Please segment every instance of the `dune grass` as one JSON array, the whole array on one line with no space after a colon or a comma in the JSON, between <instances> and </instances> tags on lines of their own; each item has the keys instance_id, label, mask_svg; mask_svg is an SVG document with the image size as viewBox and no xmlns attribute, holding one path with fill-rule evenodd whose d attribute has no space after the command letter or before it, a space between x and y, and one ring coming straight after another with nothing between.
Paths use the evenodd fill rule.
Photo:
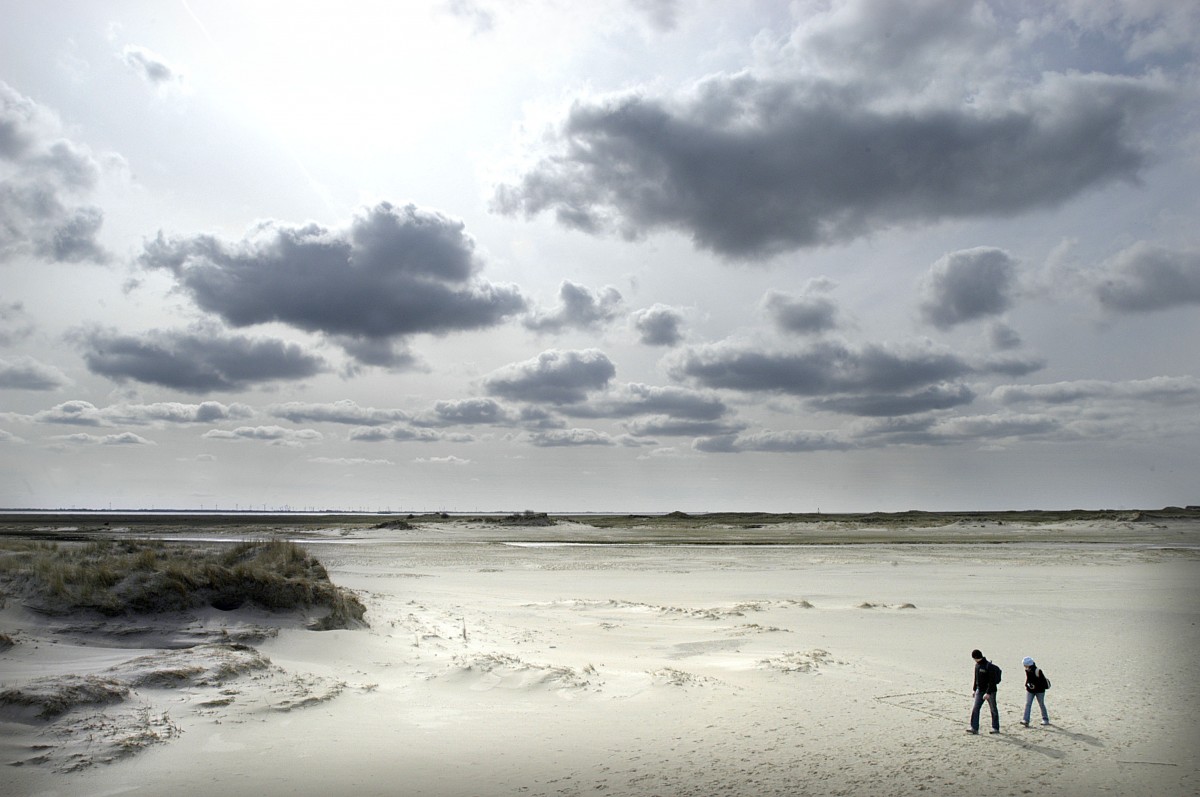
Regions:
<instances>
[{"instance_id":1,"label":"dune grass","mask_svg":"<svg viewBox=\"0 0 1200 797\"><path fill-rule=\"evenodd\" d=\"M0 542L0 582L31 607L53 613L91 609L107 616L178 611L208 606L229 611L247 604L274 611L328 609L328 613L310 626L321 630L364 625L365 609L355 595L331 583L324 567L297 544L279 540L240 543L230 547L202 546L156 542L104 540L86 543Z\"/></svg>"}]
</instances>

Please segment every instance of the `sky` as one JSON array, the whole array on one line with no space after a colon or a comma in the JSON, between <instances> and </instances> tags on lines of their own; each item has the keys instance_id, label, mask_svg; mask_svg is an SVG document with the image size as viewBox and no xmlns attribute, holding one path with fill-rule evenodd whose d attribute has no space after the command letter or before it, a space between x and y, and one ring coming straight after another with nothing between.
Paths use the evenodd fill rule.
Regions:
<instances>
[{"instance_id":1,"label":"sky","mask_svg":"<svg viewBox=\"0 0 1200 797\"><path fill-rule=\"evenodd\" d=\"M1169 0L846 0L595 0L408 0L404 2L0 1L0 507L616 512L981 510L1157 507L1200 503L1200 61L1200 5Z\"/></svg>"}]
</instances>

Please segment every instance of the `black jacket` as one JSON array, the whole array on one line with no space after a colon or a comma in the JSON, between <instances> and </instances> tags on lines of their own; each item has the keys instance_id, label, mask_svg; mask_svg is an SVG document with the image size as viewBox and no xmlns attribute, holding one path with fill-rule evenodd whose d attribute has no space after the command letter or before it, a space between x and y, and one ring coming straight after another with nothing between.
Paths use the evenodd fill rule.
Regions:
<instances>
[{"instance_id":1,"label":"black jacket","mask_svg":"<svg viewBox=\"0 0 1200 797\"><path fill-rule=\"evenodd\" d=\"M974 674L973 691L985 693L994 693L998 690L994 675L993 666L985 657L977 663Z\"/></svg>"},{"instance_id":2,"label":"black jacket","mask_svg":"<svg viewBox=\"0 0 1200 797\"><path fill-rule=\"evenodd\" d=\"M1027 691L1032 693L1045 692L1048 687L1048 681L1042 670L1035 666L1026 669L1026 681L1025 686Z\"/></svg>"}]
</instances>

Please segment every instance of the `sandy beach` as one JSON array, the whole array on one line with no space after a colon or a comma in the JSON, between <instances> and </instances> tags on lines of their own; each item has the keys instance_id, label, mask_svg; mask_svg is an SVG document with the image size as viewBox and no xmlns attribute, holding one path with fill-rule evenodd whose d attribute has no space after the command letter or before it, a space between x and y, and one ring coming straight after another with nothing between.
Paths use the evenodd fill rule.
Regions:
<instances>
[{"instance_id":1,"label":"sandy beach","mask_svg":"<svg viewBox=\"0 0 1200 797\"><path fill-rule=\"evenodd\" d=\"M665 544L637 524L599 529L571 519L545 528L456 521L413 525L408 530L310 526L273 532L296 539L367 606L367 628L312 632L299 618L247 607L153 616L47 616L10 597L0 612L0 628L14 644L0 652L0 689L18 690L90 676L113 691L46 717L13 702L0 707L0 793L7 795L481 795L688 795L1195 794L1200 792L1200 741L1191 710L1200 698L1200 521L1170 520L1027 524L967 523L925 528L760 528L734 545L694 544L722 531L682 531ZM974 647L1001 666L1001 735L967 736ZM1022 657L1029 655L1050 675L1049 726L1018 724L1024 700ZM174 527L162 535L216 547L246 536L243 531ZM48 523L40 536L71 536L79 528ZM143 530L108 527L103 533L137 535Z\"/></svg>"}]
</instances>

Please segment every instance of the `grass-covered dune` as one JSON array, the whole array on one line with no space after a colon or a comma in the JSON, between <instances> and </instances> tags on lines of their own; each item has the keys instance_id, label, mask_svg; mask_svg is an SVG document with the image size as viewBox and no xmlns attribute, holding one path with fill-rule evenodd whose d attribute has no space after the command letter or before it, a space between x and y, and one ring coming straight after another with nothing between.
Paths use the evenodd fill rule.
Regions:
<instances>
[{"instance_id":1,"label":"grass-covered dune","mask_svg":"<svg viewBox=\"0 0 1200 797\"><path fill-rule=\"evenodd\" d=\"M286 541L244 542L224 548L158 542L101 540L82 543L26 542L13 540L0 543L0 588L35 610L54 614L93 610L107 616L184 611L209 606L228 611L247 605L273 611L327 611L309 626L318 630L363 626L366 609L354 594L331 583L325 568L299 545Z\"/></svg>"}]
</instances>

